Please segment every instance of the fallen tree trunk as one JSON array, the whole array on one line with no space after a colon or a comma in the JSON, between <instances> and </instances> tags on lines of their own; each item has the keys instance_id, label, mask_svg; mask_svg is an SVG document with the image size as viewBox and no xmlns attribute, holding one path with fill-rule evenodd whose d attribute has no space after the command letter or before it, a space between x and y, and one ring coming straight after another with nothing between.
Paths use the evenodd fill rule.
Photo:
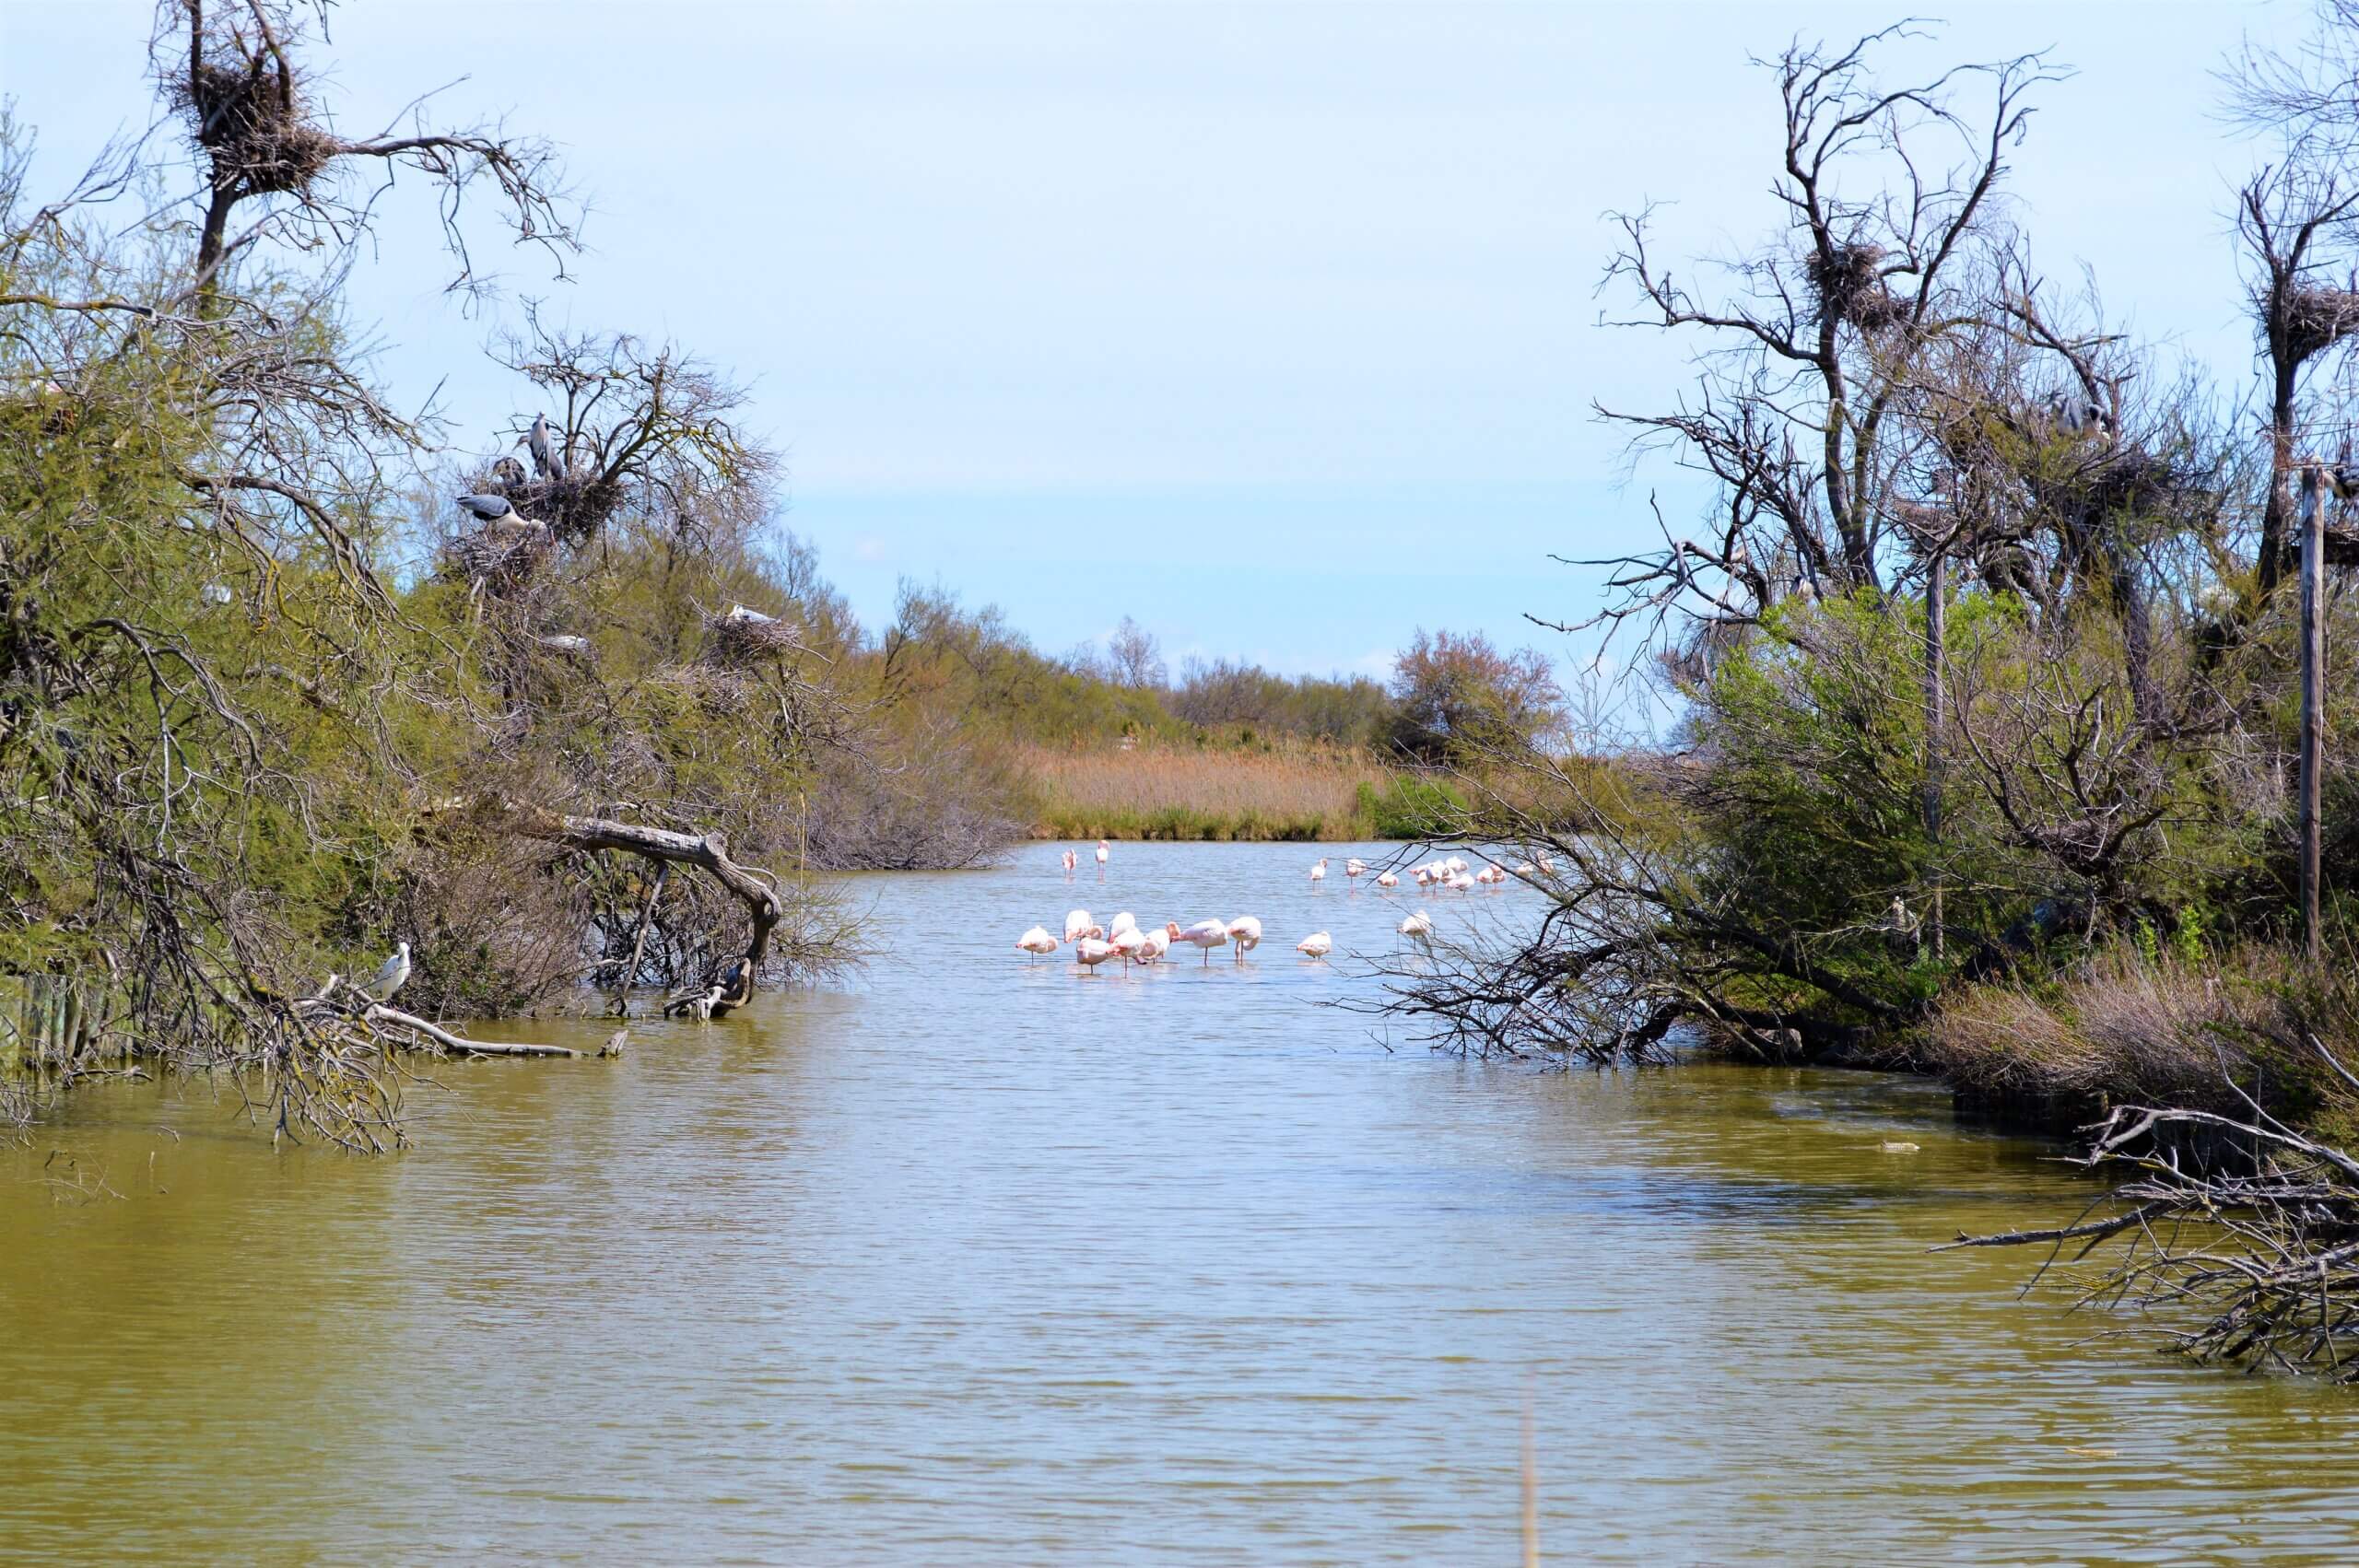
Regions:
<instances>
[{"instance_id":1,"label":"fallen tree trunk","mask_svg":"<svg viewBox=\"0 0 2359 1568\"><path fill-rule=\"evenodd\" d=\"M429 1023L381 1003L371 1003L363 1014L364 1022L385 1022L423 1035L447 1049L474 1055L521 1058L580 1058L585 1053L567 1047L548 1045L477 1041L452 1034Z\"/></svg>"},{"instance_id":2,"label":"fallen tree trunk","mask_svg":"<svg viewBox=\"0 0 2359 1568\"><path fill-rule=\"evenodd\" d=\"M746 906L751 924L751 937L741 959L742 972L736 983L721 987L711 1005L711 1016L722 1016L750 999L755 977L767 954L772 932L785 910L773 887L755 872L732 860L720 834L697 835L599 818L564 814L507 797L487 796L453 802L440 809L463 811L481 827L585 851L623 850L663 863L687 864L705 871Z\"/></svg>"}]
</instances>

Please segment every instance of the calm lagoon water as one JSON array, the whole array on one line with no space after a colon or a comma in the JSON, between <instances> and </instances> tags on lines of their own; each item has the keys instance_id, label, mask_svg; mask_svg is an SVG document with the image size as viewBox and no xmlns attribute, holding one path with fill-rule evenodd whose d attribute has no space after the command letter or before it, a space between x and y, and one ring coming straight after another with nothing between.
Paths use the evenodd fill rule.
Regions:
<instances>
[{"instance_id":1,"label":"calm lagoon water","mask_svg":"<svg viewBox=\"0 0 2359 1568\"><path fill-rule=\"evenodd\" d=\"M1535 1423L1543 1554L1557 1562L2359 1561L2359 1398L2177 1365L2018 1288L2031 1257L1926 1251L1959 1231L2049 1221L2084 1191L2033 1145L1954 1128L1937 1087L1869 1075L1702 1067L1595 1074L1443 1060L1326 1004L1369 982L1289 951L1311 929L1378 952L1414 897L1348 891L1340 867L1313 893L1300 846L1118 846L1106 880L1066 881L1049 845L988 872L863 879L887 953L849 987L775 998L724 1024L638 1024L624 1060L451 1065L410 1100L417 1148L384 1161L283 1153L199 1085L94 1089L0 1160L0 1556L22 1561L1513 1563L1519 1551L1519 1445L1527 1399ZM1270 939L1252 957L1086 977L1015 954L1014 936L1077 905L1153 919L1260 914ZM1521 891L1426 901L1442 920L1514 914ZM500 1035L596 1046L606 1024L505 1025Z\"/></svg>"}]
</instances>

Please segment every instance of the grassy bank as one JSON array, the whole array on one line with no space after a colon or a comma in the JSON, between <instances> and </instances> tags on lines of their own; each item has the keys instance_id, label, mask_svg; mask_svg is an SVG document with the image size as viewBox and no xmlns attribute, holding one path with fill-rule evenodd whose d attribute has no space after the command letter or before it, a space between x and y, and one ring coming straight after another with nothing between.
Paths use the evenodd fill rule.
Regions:
<instances>
[{"instance_id":1,"label":"grassy bank","mask_svg":"<svg viewBox=\"0 0 2359 1568\"><path fill-rule=\"evenodd\" d=\"M1443 799L1442 787L1385 766L1361 750L1331 746L1213 747L1145 743L1132 747L1021 747L1020 765L1037 797L1032 833L1038 837L1194 840L1344 841L1414 836L1425 826L1426 806Z\"/></svg>"}]
</instances>

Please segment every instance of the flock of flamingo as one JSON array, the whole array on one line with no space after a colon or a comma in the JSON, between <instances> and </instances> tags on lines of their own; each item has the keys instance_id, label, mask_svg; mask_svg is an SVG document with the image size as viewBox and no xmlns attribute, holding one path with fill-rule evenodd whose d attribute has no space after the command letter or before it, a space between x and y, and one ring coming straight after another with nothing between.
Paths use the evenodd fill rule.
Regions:
<instances>
[{"instance_id":1,"label":"flock of flamingo","mask_svg":"<svg viewBox=\"0 0 2359 1568\"><path fill-rule=\"evenodd\" d=\"M1238 964L1264 939L1262 920L1248 914L1226 921L1207 918L1184 928L1173 919L1159 928L1141 927L1133 914L1123 910L1101 927L1086 908L1074 908L1066 914L1062 939L1040 924L1028 929L1015 942L1017 950L1039 958L1050 956L1069 943L1081 974L1086 976L1109 962L1147 965L1161 962L1175 945L1198 947L1207 965L1213 948L1231 946ZM1493 862L1473 870L1462 857L1450 856L1409 868L1408 874L1419 889L1464 894L1480 887L1500 888L1512 878L1530 878L1536 871L1530 862L1519 862L1512 872ZM1344 860L1344 874L1354 886L1366 875L1380 889L1399 888L1402 875L1390 869L1373 870L1366 860L1354 856ZM1430 941L1434 928L1430 914L1421 907L1400 920L1397 935L1421 944ZM1311 961L1324 961L1334 949L1332 933L1319 930L1296 943L1296 950ZM1314 891L1326 881L1331 860L1323 857L1308 870ZM1102 878L1110 855L1110 843L1101 838L1093 852ZM1062 851L1062 869L1071 877L1079 863L1075 849ZM1538 871L1554 871L1544 861Z\"/></svg>"}]
</instances>

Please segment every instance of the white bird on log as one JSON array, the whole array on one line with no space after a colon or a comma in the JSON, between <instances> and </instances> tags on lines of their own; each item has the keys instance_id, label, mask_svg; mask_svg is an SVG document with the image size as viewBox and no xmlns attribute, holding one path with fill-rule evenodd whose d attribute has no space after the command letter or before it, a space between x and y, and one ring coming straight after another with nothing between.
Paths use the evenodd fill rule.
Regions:
<instances>
[{"instance_id":1,"label":"white bird on log","mask_svg":"<svg viewBox=\"0 0 2359 1568\"><path fill-rule=\"evenodd\" d=\"M1332 935L1324 930L1309 934L1297 944L1298 952L1314 960L1323 960L1332 953L1333 944Z\"/></svg>"},{"instance_id":2,"label":"white bird on log","mask_svg":"<svg viewBox=\"0 0 2359 1568\"><path fill-rule=\"evenodd\" d=\"M401 989L410 976L411 970L410 945L402 940L392 956L385 961L367 988L370 994L380 1001L388 1000Z\"/></svg>"},{"instance_id":3,"label":"white bird on log","mask_svg":"<svg viewBox=\"0 0 2359 1568\"><path fill-rule=\"evenodd\" d=\"M1059 945L1058 939L1042 927L1036 925L1016 940L1015 948L1036 956L1043 956L1052 954Z\"/></svg>"}]
</instances>

